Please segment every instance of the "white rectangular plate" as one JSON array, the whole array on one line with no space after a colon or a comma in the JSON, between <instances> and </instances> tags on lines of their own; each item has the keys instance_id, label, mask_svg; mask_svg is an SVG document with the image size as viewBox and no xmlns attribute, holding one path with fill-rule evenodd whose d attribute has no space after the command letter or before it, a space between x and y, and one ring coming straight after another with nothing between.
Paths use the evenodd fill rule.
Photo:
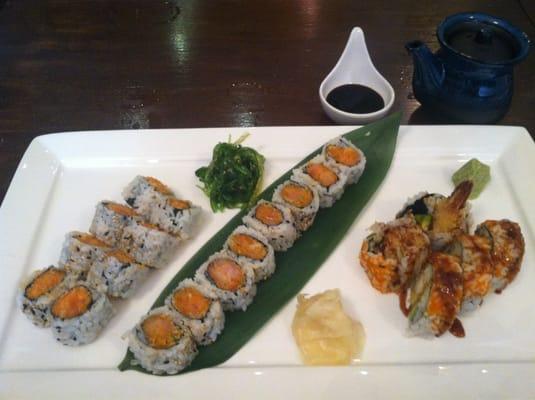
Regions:
<instances>
[{"instance_id":1,"label":"white rectangular plate","mask_svg":"<svg viewBox=\"0 0 535 400\"><path fill-rule=\"evenodd\" d=\"M306 286L304 292L313 293L336 287L341 289L346 310L364 324L368 339L361 361L347 367L315 368L302 366L290 329L296 301L283 308L244 348L222 366L176 377L160 378L129 371L121 374L116 368L127 348L121 337L145 313L165 285L198 248L235 214L235 210L213 215L207 199L198 188L194 170L208 163L215 143L243 134L243 128L67 133L44 136L34 139L22 160L0 210L0 258L3 267L0 288L0 397L33 398L52 395L56 398L166 398L172 395L200 398L214 395L218 398L296 398L347 398L359 395L389 398L432 396L442 398L479 394L482 398L535 396L535 327L532 322L535 287L534 242L535 214L530 210L535 202L532 173L535 169L535 146L525 129L516 127L460 126L401 126L394 161L384 182L335 251ZM372 288L357 261L360 245L371 223L391 220L407 198L421 191L449 193L453 188L450 178L453 172L473 156L490 165L492 180L480 197L472 203L474 221L505 218L520 222L526 241L526 256L516 281L501 295L491 295L480 310L463 319L467 337L459 340L448 334L433 341L405 336L406 322L393 295L381 295ZM33 270L57 263L64 235L71 230L88 230L96 203L102 199L121 200L121 189L137 174L156 176L170 186L178 195L200 205L204 210L196 236L182 247L175 259L164 270L154 273L133 299L117 304L118 313L96 342L78 349L56 345L49 330L36 328L23 316L15 302L18 283ZM310 152L334 136L349 131L351 127L248 128L252 134L246 143L266 156L266 186Z\"/></svg>"}]
</instances>

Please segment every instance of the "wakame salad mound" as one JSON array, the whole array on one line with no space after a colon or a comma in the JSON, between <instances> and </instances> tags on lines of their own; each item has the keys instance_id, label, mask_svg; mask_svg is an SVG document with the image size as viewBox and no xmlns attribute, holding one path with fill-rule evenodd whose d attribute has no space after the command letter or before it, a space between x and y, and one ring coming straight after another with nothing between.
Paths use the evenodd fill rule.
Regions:
<instances>
[{"instance_id":1,"label":"wakame salad mound","mask_svg":"<svg viewBox=\"0 0 535 400\"><path fill-rule=\"evenodd\" d=\"M263 175L265 158L255 150L240 144L250 135L246 132L234 142L230 141L219 143L214 147L211 163L207 166L199 168L195 173L203 185L201 188L210 199L211 208L214 212L222 211L226 208L244 208L253 203L255 196L259 191Z\"/></svg>"}]
</instances>

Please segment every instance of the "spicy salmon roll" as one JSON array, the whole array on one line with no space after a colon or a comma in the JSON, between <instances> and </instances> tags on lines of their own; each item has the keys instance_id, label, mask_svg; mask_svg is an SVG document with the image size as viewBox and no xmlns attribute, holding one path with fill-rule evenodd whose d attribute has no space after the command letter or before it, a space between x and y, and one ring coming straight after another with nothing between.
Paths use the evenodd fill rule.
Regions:
<instances>
[{"instance_id":1,"label":"spicy salmon roll","mask_svg":"<svg viewBox=\"0 0 535 400\"><path fill-rule=\"evenodd\" d=\"M132 256L122 250L114 249L106 254L104 258L94 263L88 274L87 279L88 284L111 297L120 298L127 298L131 296L142 282L146 280L150 271L150 268L142 264L137 263Z\"/></svg>"},{"instance_id":2,"label":"spicy salmon roll","mask_svg":"<svg viewBox=\"0 0 535 400\"><path fill-rule=\"evenodd\" d=\"M130 207L111 201L102 201L97 205L95 214L91 225L88 231L104 242L113 247L117 245L122 235L122 231L131 219L138 217L138 214Z\"/></svg>"},{"instance_id":3,"label":"spicy salmon roll","mask_svg":"<svg viewBox=\"0 0 535 400\"><path fill-rule=\"evenodd\" d=\"M491 256L494 267L493 276L491 284L493 289L496 293L500 293L512 282L519 272L525 250L525 242L520 227L517 223L504 219L500 220L487 220L480 224L476 229L475 234L486 238L489 240L491 248Z\"/></svg>"},{"instance_id":4,"label":"spicy salmon roll","mask_svg":"<svg viewBox=\"0 0 535 400\"><path fill-rule=\"evenodd\" d=\"M274 273L276 267L274 251L267 238L257 231L242 225L234 230L227 240L224 246L224 250L230 252L241 262L249 264L255 273L255 283L268 278Z\"/></svg>"},{"instance_id":5,"label":"spicy salmon roll","mask_svg":"<svg viewBox=\"0 0 535 400\"><path fill-rule=\"evenodd\" d=\"M187 239L191 237L193 227L201 211L200 207L193 205L190 201L178 199L174 197L168 197L163 204L153 207L149 214L146 216L149 222L170 233L183 239Z\"/></svg>"},{"instance_id":6,"label":"spicy salmon roll","mask_svg":"<svg viewBox=\"0 0 535 400\"><path fill-rule=\"evenodd\" d=\"M123 191L122 195L127 204L146 218L149 216L154 207L161 207L165 205L167 198L174 195L170 188L157 179L153 177L136 176L133 181L129 183Z\"/></svg>"},{"instance_id":7,"label":"spicy salmon roll","mask_svg":"<svg viewBox=\"0 0 535 400\"><path fill-rule=\"evenodd\" d=\"M213 297L207 289L198 283L191 279L185 279L178 286L166 300L165 303L170 309L178 313L182 318L185 324L190 330L196 343L200 345L207 345L214 342L223 329L225 321L225 316L221 304L217 299Z\"/></svg>"},{"instance_id":8,"label":"spicy salmon roll","mask_svg":"<svg viewBox=\"0 0 535 400\"><path fill-rule=\"evenodd\" d=\"M23 312L30 320L35 325L41 327L48 327L51 322L50 305L74 277L64 269L50 266L47 269L36 271L27 279L23 282L18 296L18 300Z\"/></svg>"},{"instance_id":9,"label":"spicy salmon roll","mask_svg":"<svg viewBox=\"0 0 535 400\"><path fill-rule=\"evenodd\" d=\"M347 177L331 164L330 165L322 155L318 155L310 160L304 165L299 168L293 170L292 179L304 183L311 186L317 190L319 197L319 205L321 208L330 207L343 195L345 186L347 181Z\"/></svg>"},{"instance_id":10,"label":"spicy salmon roll","mask_svg":"<svg viewBox=\"0 0 535 400\"><path fill-rule=\"evenodd\" d=\"M284 251L291 247L299 235L299 231L297 230L294 218L289 208L281 204L260 200L243 219L244 224L260 233L267 238L269 242L275 251Z\"/></svg>"},{"instance_id":11,"label":"spicy salmon roll","mask_svg":"<svg viewBox=\"0 0 535 400\"><path fill-rule=\"evenodd\" d=\"M430 251L430 243L429 239L422 229L416 222L413 217L409 215L386 224L376 223L370 229L372 233L363 242L359 257L361 265L366 273L371 284L374 288L382 293L398 293L404 286L409 284L414 274L418 274Z\"/></svg>"},{"instance_id":12,"label":"spicy salmon roll","mask_svg":"<svg viewBox=\"0 0 535 400\"><path fill-rule=\"evenodd\" d=\"M359 180L365 168L366 160L364 153L352 143L343 137L338 137L325 144L322 150L322 154L328 164L333 165L347 178L347 184L354 184Z\"/></svg>"},{"instance_id":13,"label":"spicy salmon roll","mask_svg":"<svg viewBox=\"0 0 535 400\"><path fill-rule=\"evenodd\" d=\"M288 207L291 211L294 218L297 229L302 232L308 229L312 224L319 209L319 197L316 189L305 183L292 180L288 180L276 188L272 197L273 202L282 204Z\"/></svg>"},{"instance_id":14,"label":"spicy salmon roll","mask_svg":"<svg viewBox=\"0 0 535 400\"><path fill-rule=\"evenodd\" d=\"M51 305L50 310L52 318L52 324L51 326L54 337L58 342L68 346L77 346L90 343L94 341L113 316L114 312L112 305L107 296L99 292L86 283L80 282L75 282L62 292Z\"/></svg>"},{"instance_id":15,"label":"spicy salmon roll","mask_svg":"<svg viewBox=\"0 0 535 400\"><path fill-rule=\"evenodd\" d=\"M167 264L174 254L179 243L179 238L168 233L149 223L138 220L131 220L125 227L121 238L119 242L119 247L127 252L136 262L156 268L161 268Z\"/></svg>"},{"instance_id":16,"label":"spicy salmon roll","mask_svg":"<svg viewBox=\"0 0 535 400\"><path fill-rule=\"evenodd\" d=\"M160 307L154 309L147 314L141 320L128 334L129 348L141 366L146 370L158 375L167 374L171 375L179 372L190 364L198 353L196 345L190 332L178 314L165 307Z\"/></svg>"},{"instance_id":17,"label":"spicy salmon roll","mask_svg":"<svg viewBox=\"0 0 535 400\"><path fill-rule=\"evenodd\" d=\"M103 258L107 252L112 249L107 244L91 234L75 231L71 231L66 235L59 261L59 266L64 268L79 276L80 279L85 279L86 275L93 263Z\"/></svg>"},{"instance_id":18,"label":"spicy salmon roll","mask_svg":"<svg viewBox=\"0 0 535 400\"><path fill-rule=\"evenodd\" d=\"M195 275L195 280L207 290L211 297L216 298L221 302L224 311L245 310L252 302L257 290L255 283L255 275L253 269L247 264L241 262L229 252L222 251L211 256L197 271Z\"/></svg>"}]
</instances>

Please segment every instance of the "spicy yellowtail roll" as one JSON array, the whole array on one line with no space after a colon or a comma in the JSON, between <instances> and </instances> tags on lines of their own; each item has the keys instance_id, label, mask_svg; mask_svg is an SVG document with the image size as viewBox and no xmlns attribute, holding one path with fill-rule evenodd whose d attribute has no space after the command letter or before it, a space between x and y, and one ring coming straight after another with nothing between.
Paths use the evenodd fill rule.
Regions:
<instances>
[{"instance_id":1,"label":"spicy yellowtail roll","mask_svg":"<svg viewBox=\"0 0 535 400\"><path fill-rule=\"evenodd\" d=\"M257 290L255 283L255 275L253 270L248 264L240 262L235 256L228 252L222 251L211 256L197 271L195 275L195 281L202 285L212 297L217 298L221 303L224 311L245 310L252 302Z\"/></svg>"},{"instance_id":2,"label":"spicy yellowtail roll","mask_svg":"<svg viewBox=\"0 0 535 400\"><path fill-rule=\"evenodd\" d=\"M429 257L426 264L420 273L415 279L410 289L410 307L408 315L409 323L409 332L415 335L427 337L432 336L440 336L451 328L460 310L463 294L463 273L457 257L442 253L434 252Z\"/></svg>"},{"instance_id":3,"label":"spicy yellowtail roll","mask_svg":"<svg viewBox=\"0 0 535 400\"><path fill-rule=\"evenodd\" d=\"M398 293L405 285L409 284L414 274L418 274L430 251L430 240L411 215L386 223L376 223L370 228L371 233L363 242L360 253L360 263L367 275L372 286L382 293Z\"/></svg>"},{"instance_id":4,"label":"spicy yellowtail roll","mask_svg":"<svg viewBox=\"0 0 535 400\"><path fill-rule=\"evenodd\" d=\"M112 247L116 247L120 239L124 228L132 219L137 217L138 215L132 208L112 201L102 201L97 205L95 214L91 225L89 231L98 238Z\"/></svg>"},{"instance_id":5,"label":"spicy yellowtail roll","mask_svg":"<svg viewBox=\"0 0 535 400\"><path fill-rule=\"evenodd\" d=\"M490 241L492 261L494 265L493 277L491 282L493 290L497 293L501 293L514 279L518 273L520 269L525 249L525 242L520 227L517 223L504 219L500 220L488 220L478 225L475 234L486 238Z\"/></svg>"},{"instance_id":6,"label":"spicy yellowtail roll","mask_svg":"<svg viewBox=\"0 0 535 400\"><path fill-rule=\"evenodd\" d=\"M123 191L122 195L127 204L129 205L140 214L147 218L154 207L163 207L168 197L174 195L170 188L157 179L153 177L136 176L133 181L129 183Z\"/></svg>"},{"instance_id":7,"label":"spicy yellowtail roll","mask_svg":"<svg viewBox=\"0 0 535 400\"><path fill-rule=\"evenodd\" d=\"M40 327L49 327L51 322L50 306L55 299L68 284L73 279L73 275L69 274L65 269L49 266L48 268L33 272L29 278L25 280L21 286L18 297L18 301L24 314L28 317L33 324Z\"/></svg>"},{"instance_id":8,"label":"spicy yellowtail roll","mask_svg":"<svg viewBox=\"0 0 535 400\"><path fill-rule=\"evenodd\" d=\"M144 316L141 320L128 334L129 348L141 366L148 371L158 375L167 374L176 374L188 366L198 353L196 345L190 332L178 314L164 306L154 309Z\"/></svg>"},{"instance_id":9,"label":"spicy yellowtail roll","mask_svg":"<svg viewBox=\"0 0 535 400\"><path fill-rule=\"evenodd\" d=\"M273 202L282 204L290 208L295 220L296 227L300 232L307 230L312 224L319 209L319 197L316 189L306 183L293 180L288 180L276 188L272 197Z\"/></svg>"},{"instance_id":10,"label":"spicy yellowtail roll","mask_svg":"<svg viewBox=\"0 0 535 400\"><path fill-rule=\"evenodd\" d=\"M341 173L339 169L332 165L330 166L323 155L318 155L310 160L304 165L299 168L293 170L292 179L305 183L313 187L317 190L319 197L319 205L321 208L330 207L343 195L345 186L347 181L347 176Z\"/></svg>"},{"instance_id":11,"label":"spicy yellowtail roll","mask_svg":"<svg viewBox=\"0 0 535 400\"><path fill-rule=\"evenodd\" d=\"M52 304L50 310L52 318L52 331L55 338L58 342L68 346L77 346L90 343L94 341L113 316L114 312L112 305L106 295L99 292L87 284L82 282L77 282L72 284L60 294Z\"/></svg>"},{"instance_id":12,"label":"spicy yellowtail roll","mask_svg":"<svg viewBox=\"0 0 535 400\"><path fill-rule=\"evenodd\" d=\"M213 343L221 332L224 326L225 320L225 316L220 302L212 296L209 290L191 279L186 279L180 283L176 289L166 299L165 304L172 310L178 313L181 317L185 324L190 330L196 343L200 345L207 345Z\"/></svg>"},{"instance_id":13,"label":"spicy yellowtail roll","mask_svg":"<svg viewBox=\"0 0 535 400\"><path fill-rule=\"evenodd\" d=\"M200 207L193 205L190 201L178 199L174 197L168 197L163 204L164 205L153 207L151 211L147 216L148 221L156 225L160 228L183 239L189 239L192 235L192 230L197 218L201 211Z\"/></svg>"},{"instance_id":14,"label":"spicy yellowtail roll","mask_svg":"<svg viewBox=\"0 0 535 400\"><path fill-rule=\"evenodd\" d=\"M244 224L260 233L267 238L269 242L275 251L284 251L291 247L299 235L291 210L287 207L281 204L260 200L243 219Z\"/></svg>"},{"instance_id":15,"label":"spicy yellowtail roll","mask_svg":"<svg viewBox=\"0 0 535 400\"><path fill-rule=\"evenodd\" d=\"M269 243L267 238L257 231L242 225L235 229L229 237L224 245L224 249L234 255L239 261L250 265L255 274L255 283L268 278L274 273L276 267L273 247Z\"/></svg>"},{"instance_id":16,"label":"spicy yellowtail roll","mask_svg":"<svg viewBox=\"0 0 535 400\"><path fill-rule=\"evenodd\" d=\"M347 184L354 184L359 180L365 168L366 160L364 153L348 140L342 137L338 137L325 144L322 150L322 154L328 164L333 165L347 178Z\"/></svg>"},{"instance_id":17,"label":"spicy yellowtail roll","mask_svg":"<svg viewBox=\"0 0 535 400\"><path fill-rule=\"evenodd\" d=\"M64 267L76 275L81 279L85 279L87 273L94 262L103 258L107 252L112 249L107 244L91 234L75 231L71 231L66 235L59 261L59 266Z\"/></svg>"},{"instance_id":18,"label":"spicy yellowtail roll","mask_svg":"<svg viewBox=\"0 0 535 400\"><path fill-rule=\"evenodd\" d=\"M137 288L148 276L150 268L142 264L137 263L132 256L123 251L118 249L114 249L106 254L104 258L94 263L87 276L87 282L95 288L111 297L120 298L127 298L131 296Z\"/></svg>"}]
</instances>

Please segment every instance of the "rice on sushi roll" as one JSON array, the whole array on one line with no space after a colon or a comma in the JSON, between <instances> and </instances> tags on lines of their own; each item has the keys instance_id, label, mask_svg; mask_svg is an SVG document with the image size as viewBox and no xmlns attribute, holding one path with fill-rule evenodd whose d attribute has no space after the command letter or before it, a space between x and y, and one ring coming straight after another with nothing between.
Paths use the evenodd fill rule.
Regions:
<instances>
[{"instance_id":1,"label":"rice on sushi roll","mask_svg":"<svg viewBox=\"0 0 535 400\"><path fill-rule=\"evenodd\" d=\"M160 307L151 311L128 333L129 349L134 355L137 361L144 369L157 375L178 373L190 364L198 353L196 345L190 332L178 314L165 307Z\"/></svg>"},{"instance_id":2,"label":"rice on sushi roll","mask_svg":"<svg viewBox=\"0 0 535 400\"><path fill-rule=\"evenodd\" d=\"M119 247L124 250L139 263L156 268L161 268L166 265L174 254L180 240L176 237L160 229L154 225L138 220L131 220L125 227L119 243Z\"/></svg>"},{"instance_id":3,"label":"rice on sushi roll","mask_svg":"<svg viewBox=\"0 0 535 400\"><path fill-rule=\"evenodd\" d=\"M322 208L330 207L343 195L345 186L347 181L347 177L331 164L330 165L322 155L318 155L311 159L304 165L299 168L293 170L292 179L309 185L317 190L319 197L319 206Z\"/></svg>"},{"instance_id":4,"label":"rice on sushi roll","mask_svg":"<svg viewBox=\"0 0 535 400\"><path fill-rule=\"evenodd\" d=\"M50 306L56 298L69 283L73 277L65 269L51 266L47 268L33 272L23 283L18 296L18 300L23 312L35 326L46 327L50 326L52 318L50 311Z\"/></svg>"},{"instance_id":5,"label":"rice on sushi roll","mask_svg":"<svg viewBox=\"0 0 535 400\"><path fill-rule=\"evenodd\" d=\"M198 283L191 279L186 279L180 283L176 289L167 298L165 303L167 307L176 312L181 316L185 324L190 330L196 343L200 345L207 345L214 342L223 329L225 321L225 316L220 302L212 296L208 290Z\"/></svg>"},{"instance_id":6,"label":"rice on sushi roll","mask_svg":"<svg viewBox=\"0 0 535 400\"><path fill-rule=\"evenodd\" d=\"M170 188L157 179L149 176L146 177L138 175L125 188L122 193L124 199L128 205L146 218L149 216L153 208L158 206L162 207L165 204L167 197L174 195Z\"/></svg>"},{"instance_id":7,"label":"rice on sushi roll","mask_svg":"<svg viewBox=\"0 0 535 400\"><path fill-rule=\"evenodd\" d=\"M525 242L520 227L517 223L504 219L500 220L487 220L480 224L476 229L475 234L484 237L489 240L491 248L491 255L494 266L493 277L491 282L493 290L497 293L501 293L514 279L520 270L521 265L525 249Z\"/></svg>"},{"instance_id":8,"label":"rice on sushi roll","mask_svg":"<svg viewBox=\"0 0 535 400\"><path fill-rule=\"evenodd\" d=\"M104 242L113 247L117 245L122 235L122 231L131 219L138 217L138 214L130 207L111 201L101 201L97 206L89 231L91 233Z\"/></svg>"},{"instance_id":9,"label":"rice on sushi roll","mask_svg":"<svg viewBox=\"0 0 535 400\"><path fill-rule=\"evenodd\" d=\"M303 182L292 180L288 180L276 188L272 198L273 202L282 204L288 207L291 211L294 218L297 229L302 232L308 229L312 224L319 209L319 197L316 189Z\"/></svg>"},{"instance_id":10,"label":"rice on sushi roll","mask_svg":"<svg viewBox=\"0 0 535 400\"><path fill-rule=\"evenodd\" d=\"M243 219L244 224L260 233L267 238L269 242L275 251L284 251L291 247L299 235L298 231L295 224L294 218L289 208L281 204L260 200L249 212Z\"/></svg>"},{"instance_id":11,"label":"rice on sushi roll","mask_svg":"<svg viewBox=\"0 0 535 400\"><path fill-rule=\"evenodd\" d=\"M87 279L88 284L111 297L120 298L127 298L131 296L137 288L148 276L150 268L142 264L135 262L134 258L122 250L116 249L107 253L103 259L94 263L88 274Z\"/></svg>"},{"instance_id":12,"label":"rice on sushi roll","mask_svg":"<svg viewBox=\"0 0 535 400\"><path fill-rule=\"evenodd\" d=\"M268 239L259 232L255 230L242 225L235 229L228 238L224 245L224 249L234 255L241 262L249 264L255 273L255 283L268 278L274 273L276 267L274 251L273 247L269 244Z\"/></svg>"},{"instance_id":13,"label":"rice on sushi roll","mask_svg":"<svg viewBox=\"0 0 535 400\"><path fill-rule=\"evenodd\" d=\"M58 264L75 274L81 279L85 279L86 275L93 263L103 258L107 252L112 249L107 244L90 234L76 231L72 231L66 235L62 250Z\"/></svg>"},{"instance_id":14,"label":"rice on sushi roll","mask_svg":"<svg viewBox=\"0 0 535 400\"><path fill-rule=\"evenodd\" d=\"M153 224L166 231L183 239L187 239L191 237L193 227L201 211L200 207L193 205L190 201L178 199L174 197L168 197L163 204L159 204L153 207L149 214L147 216L148 221Z\"/></svg>"},{"instance_id":15,"label":"rice on sushi roll","mask_svg":"<svg viewBox=\"0 0 535 400\"><path fill-rule=\"evenodd\" d=\"M220 301L224 311L246 310L247 306L251 304L256 294L257 288L255 284L255 275L253 270L248 264L240 262L235 256L228 252L222 251L211 256L197 271L195 275L195 280L205 288L206 288L211 297L216 298Z\"/></svg>"},{"instance_id":16,"label":"rice on sushi roll","mask_svg":"<svg viewBox=\"0 0 535 400\"><path fill-rule=\"evenodd\" d=\"M365 168L366 160L364 153L346 138L340 136L330 141L323 146L322 153L323 156L329 165L334 165L340 172L346 176L347 180L347 184L354 184L359 180Z\"/></svg>"},{"instance_id":17,"label":"rice on sushi roll","mask_svg":"<svg viewBox=\"0 0 535 400\"><path fill-rule=\"evenodd\" d=\"M50 310L52 321L51 327L54 338L59 342L68 346L77 346L87 344L93 342L112 317L114 313L112 305L106 295L99 292L86 283L82 282L73 283L61 293L51 305Z\"/></svg>"}]
</instances>

